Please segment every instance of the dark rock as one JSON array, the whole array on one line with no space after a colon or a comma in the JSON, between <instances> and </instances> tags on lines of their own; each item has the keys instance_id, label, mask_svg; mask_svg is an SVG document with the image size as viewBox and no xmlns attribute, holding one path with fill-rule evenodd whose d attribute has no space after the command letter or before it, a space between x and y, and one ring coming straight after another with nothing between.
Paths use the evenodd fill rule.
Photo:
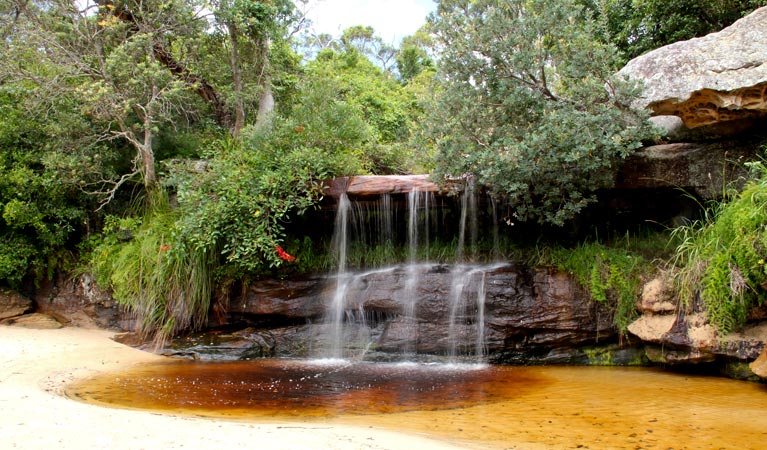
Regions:
<instances>
[{"instance_id":1,"label":"dark rock","mask_svg":"<svg viewBox=\"0 0 767 450\"><path fill-rule=\"evenodd\" d=\"M44 281L34 295L34 301L38 312L44 313L55 317L64 324L88 328L101 328L113 330L126 331L132 329L133 323L128 313L113 300L110 293L99 288L91 276L86 273L77 277L69 278L59 275L52 280Z\"/></svg>"},{"instance_id":2,"label":"dark rock","mask_svg":"<svg viewBox=\"0 0 767 450\"><path fill-rule=\"evenodd\" d=\"M301 349L313 348L316 357L318 349L327 348L328 325L324 321L339 281L346 286L345 323L346 342L352 352L397 353L410 352L439 355L476 353L478 335L479 287L483 282L486 297L483 304L485 349L490 355L502 355L494 359L508 361L553 349L613 342L618 335L608 306L593 301L567 274L548 268L529 270L509 266L476 268L422 264L411 268L400 266L351 275L341 281L333 277L298 280L264 280L248 289L243 298L233 298L230 304L233 318L247 318L253 324L279 323L300 322L313 332L296 334ZM267 338L242 341L222 343L240 356L242 347L251 348L257 340L259 348L272 348L262 342ZM414 299L415 321L406 315L408 297ZM410 292L407 281L412 271L417 271L417 282ZM272 336L273 328L257 329L259 335ZM258 350L264 354L272 354L275 350Z\"/></svg>"},{"instance_id":3,"label":"dark rock","mask_svg":"<svg viewBox=\"0 0 767 450\"><path fill-rule=\"evenodd\" d=\"M186 359L227 361L232 360L247 360L266 357L308 357L311 340L311 333L307 326L302 327L285 327L266 330L258 330L251 328L235 331L209 331L175 339L167 346L157 350L158 354Z\"/></svg>"},{"instance_id":4,"label":"dark rock","mask_svg":"<svg viewBox=\"0 0 767 450\"><path fill-rule=\"evenodd\" d=\"M730 182L738 180L747 174L742 162L753 161L760 147L759 142L745 141L728 141L708 143L684 143L657 145L644 148L636 152L623 162L616 178L616 189L654 189L666 187L672 187L683 190L702 199L714 199L721 198L723 192Z\"/></svg>"},{"instance_id":5,"label":"dark rock","mask_svg":"<svg viewBox=\"0 0 767 450\"><path fill-rule=\"evenodd\" d=\"M321 316L325 310L325 305L320 301L325 283L323 279L273 280L265 279L257 282L249 286L244 296L232 300L229 305L229 313L247 316L278 316L291 319L302 318L313 318Z\"/></svg>"}]
</instances>

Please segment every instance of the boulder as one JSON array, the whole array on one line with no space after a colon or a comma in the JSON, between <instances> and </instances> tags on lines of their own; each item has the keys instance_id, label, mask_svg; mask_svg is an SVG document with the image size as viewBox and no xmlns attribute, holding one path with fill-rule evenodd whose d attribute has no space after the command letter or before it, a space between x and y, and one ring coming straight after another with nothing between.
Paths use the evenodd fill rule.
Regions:
<instances>
[{"instance_id":1,"label":"boulder","mask_svg":"<svg viewBox=\"0 0 767 450\"><path fill-rule=\"evenodd\" d=\"M677 308L676 304L672 298L672 293L668 290L667 285L662 278L656 278L644 284L639 303L636 308L643 313L648 312L654 314L667 314L674 313Z\"/></svg>"},{"instance_id":2,"label":"boulder","mask_svg":"<svg viewBox=\"0 0 767 450\"><path fill-rule=\"evenodd\" d=\"M742 132L744 125L752 127L764 126L767 110L767 7L762 7L721 31L702 37L671 44L647 53L634 59L619 71L619 75L641 81L644 85L643 93L634 106L638 108L647 108L656 116L671 115L680 117L687 129L715 126L718 134L730 134Z\"/></svg>"},{"instance_id":3,"label":"boulder","mask_svg":"<svg viewBox=\"0 0 767 450\"><path fill-rule=\"evenodd\" d=\"M658 344L662 344L666 336L672 329L676 321L676 316L669 314L656 315L654 314L645 314L632 323L628 327L628 331L643 341Z\"/></svg>"},{"instance_id":4,"label":"boulder","mask_svg":"<svg viewBox=\"0 0 767 450\"><path fill-rule=\"evenodd\" d=\"M46 314L36 313L32 313L3 320L2 324L34 329L58 329L64 327L61 323L53 317Z\"/></svg>"},{"instance_id":5,"label":"boulder","mask_svg":"<svg viewBox=\"0 0 767 450\"><path fill-rule=\"evenodd\" d=\"M0 320L22 315L23 314L33 309L33 301L16 292L4 289L0 289Z\"/></svg>"},{"instance_id":6,"label":"boulder","mask_svg":"<svg viewBox=\"0 0 767 450\"><path fill-rule=\"evenodd\" d=\"M750 368L753 373L757 375L763 379L767 379L767 347L761 353L757 359L750 364Z\"/></svg>"},{"instance_id":7,"label":"boulder","mask_svg":"<svg viewBox=\"0 0 767 450\"><path fill-rule=\"evenodd\" d=\"M710 324L699 302L685 308L678 308L668 294L668 288L662 278L657 278L645 284L638 308L643 314L628 327L628 331L646 344L646 354L651 361L664 364L692 364L722 361L725 367L738 367L741 374L745 372L746 363L758 357L767 343L767 323L757 321L749 323L744 329L723 336Z\"/></svg>"}]
</instances>

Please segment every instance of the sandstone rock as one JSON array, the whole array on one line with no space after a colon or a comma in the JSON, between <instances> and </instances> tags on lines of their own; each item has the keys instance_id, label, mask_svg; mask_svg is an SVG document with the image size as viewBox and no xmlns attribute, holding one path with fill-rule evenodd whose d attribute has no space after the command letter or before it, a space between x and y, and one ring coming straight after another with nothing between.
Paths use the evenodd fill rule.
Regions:
<instances>
[{"instance_id":1,"label":"sandstone rock","mask_svg":"<svg viewBox=\"0 0 767 450\"><path fill-rule=\"evenodd\" d=\"M29 299L16 292L4 289L0 289L0 320L22 315L26 312L30 311L33 307L32 300Z\"/></svg>"},{"instance_id":2,"label":"sandstone rock","mask_svg":"<svg viewBox=\"0 0 767 450\"><path fill-rule=\"evenodd\" d=\"M320 301L325 284L324 279L270 280L260 280L249 287L244 297L238 298L230 301L229 314L249 316L275 316L293 319L317 318L325 312L325 305Z\"/></svg>"},{"instance_id":3,"label":"sandstone rock","mask_svg":"<svg viewBox=\"0 0 767 450\"><path fill-rule=\"evenodd\" d=\"M56 329L64 327L61 323L54 318L48 315L39 313L30 314L14 317L3 321L4 324L26 328L37 329Z\"/></svg>"},{"instance_id":4,"label":"sandstone rock","mask_svg":"<svg viewBox=\"0 0 767 450\"><path fill-rule=\"evenodd\" d=\"M763 124L767 113L767 38L767 7L763 7L723 30L706 36L672 44L647 53L629 62L618 74L644 82L644 92L635 106L641 108L649 108L654 115L675 115L682 119L686 127L691 129L708 125L740 121L755 121L756 125Z\"/></svg>"},{"instance_id":5,"label":"sandstone rock","mask_svg":"<svg viewBox=\"0 0 767 450\"><path fill-rule=\"evenodd\" d=\"M413 191L426 192L440 192L444 189L431 181L429 175L374 175L370 176L361 176L341 177L325 181L324 193L329 196L339 197L343 192L352 197L376 196L384 194L405 194ZM461 190L462 185L460 181L448 184L447 191Z\"/></svg>"},{"instance_id":6,"label":"sandstone rock","mask_svg":"<svg viewBox=\"0 0 767 450\"><path fill-rule=\"evenodd\" d=\"M759 147L759 143L748 141L725 141L709 143L682 143L658 145L646 147L636 152L623 162L616 179L616 189L646 189L670 187L682 189L703 199L715 199L721 197L724 187L746 175L742 162L752 160Z\"/></svg>"},{"instance_id":7,"label":"sandstone rock","mask_svg":"<svg viewBox=\"0 0 767 450\"><path fill-rule=\"evenodd\" d=\"M532 270L509 267L461 271L449 266L424 264L416 267L418 282L413 293L405 295L409 270L403 266L387 268L354 275L347 280L345 312L345 333L370 343L366 351L401 354L405 351L443 355L449 354L454 346L461 352L473 353L478 333L476 324L478 285L484 279L486 299L484 303L486 348L500 362L528 356L545 354L554 348L574 347L601 342L609 343L617 334L610 311L605 305L591 301L587 294L565 273L546 268ZM329 332L323 318L333 297L337 280L331 277L299 280L265 280L251 287L242 298L233 298L230 303L232 320L246 319L256 326L267 320L293 324L310 323L314 331L313 348L322 348ZM405 317L405 299L414 297L416 324ZM462 286L461 301L453 306L450 299L455 286ZM348 339L349 345L358 345L356 339ZM257 333L272 331L260 328Z\"/></svg>"},{"instance_id":8,"label":"sandstone rock","mask_svg":"<svg viewBox=\"0 0 767 450\"><path fill-rule=\"evenodd\" d=\"M750 368L753 373L764 379L767 379L767 347L761 353L757 359L750 364Z\"/></svg>"},{"instance_id":9,"label":"sandstone rock","mask_svg":"<svg viewBox=\"0 0 767 450\"><path fill-rule=\"evenodd\" d=\"M168 345L156 352L163 355L186 359L227 361L234 360L247 360L266 357L308 357L312 356L309 351L312 334L308 326L290 326L274 328L269 330L258 330L251 328L235 331L209 331L175 339Z\"/></svg>"},{"instance_id":10,"label":"sandstone rock","mask_svg":"<svg viewBox=\"0 0 767 450\"><path fill-rule=\"evenodd\" d=\"M110 293L99 288L91 276L87 274L74 278L66 278L60 275L53 279L43 281L34 296L35 303L39 312L54 316L62 322L69 325L87 328L103 328L124 331L132 329L132 322L129 316L112 298Z\"/></svg>"},{"instance_id":11,"label":"sandstone rock","mask_svg":"<svg viewBox=\"0 0 767 450\"><path fill-rule=\"evenodd\" d=\"M628 331L639 338L643 341L660 344L664 342L665 337L672 329L677 319L675 315L661 315L647 314L642 316L628 326Z\"/></svg>"},{"instance_id":12,"label":"sandstone rock","mask_svg":"<svg viewBox=\"0 0 767 450\"><path fill-rule=\"evenodd\" d=\"M666 287L663 278L655 278L644 285L638 307L639 312L647 312L655 314L672 313L676 312L676 305L671 298L671 294Z\"/></svg>"}]
</instances>

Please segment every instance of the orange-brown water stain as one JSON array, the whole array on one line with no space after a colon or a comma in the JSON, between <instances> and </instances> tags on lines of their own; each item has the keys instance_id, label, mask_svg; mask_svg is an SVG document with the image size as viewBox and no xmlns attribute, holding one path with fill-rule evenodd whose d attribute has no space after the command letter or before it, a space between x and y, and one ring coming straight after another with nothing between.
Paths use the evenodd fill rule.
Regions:
<instances>
[{"instance_id":1,"label":"orange-brown water stain","mask_svg":"<svg viewBox=\"0 0 767 450\"><path fill-rule=\"evenodd\" d=\"M180 362L151 366L135 371L108 375L69 386L68 396L106 405L243 420L325 422L377 427L426 434L487 448L540 448L681 449L723 448L730 449L762 449L767 441L767 385L715 378L678 375L650 369L569 367L497 367L445 370L441 368L415 365L334 365L302 367L303 363L268 360L257 363L199 364Z\"/></svg>"}]
</instances>

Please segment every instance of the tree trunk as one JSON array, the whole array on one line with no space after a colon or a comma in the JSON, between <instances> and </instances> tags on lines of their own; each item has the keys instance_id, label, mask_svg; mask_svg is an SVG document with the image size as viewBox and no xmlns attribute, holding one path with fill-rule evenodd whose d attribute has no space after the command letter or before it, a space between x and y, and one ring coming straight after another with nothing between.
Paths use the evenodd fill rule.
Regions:
<instances>
[{"instance_id":1,"label":"tree trunk","mask_svg":"<svg viewBox=\"0 0 767 450\"><path fill-rule=\"evenodd\" d=\"M259 43L260 51L259 59L261 62L259 83L262 88L258 111L256 121L256 126L259 127L267 125L274 109L275 103L271 86L271 70L269 62L270 55L269 48L269 40L266 38L262 38Z\"/></svg>"},{"instance_id":2,"label":"tree trunk","mask_svg":"<svg viewBox=\"0 0 767 450\"><path fill-rule=\"evenodd\" d=\"M243 97L243 87L242 76L240 68L240 61L238 49L238 31L235 24L229 24L228 28L229 32L231 49L230 58L230 63L232 74L234 94L235 110L235 120L231 130L231 136L237 137L245 122L245 113Z\"/></svg>"}]
</instances>

